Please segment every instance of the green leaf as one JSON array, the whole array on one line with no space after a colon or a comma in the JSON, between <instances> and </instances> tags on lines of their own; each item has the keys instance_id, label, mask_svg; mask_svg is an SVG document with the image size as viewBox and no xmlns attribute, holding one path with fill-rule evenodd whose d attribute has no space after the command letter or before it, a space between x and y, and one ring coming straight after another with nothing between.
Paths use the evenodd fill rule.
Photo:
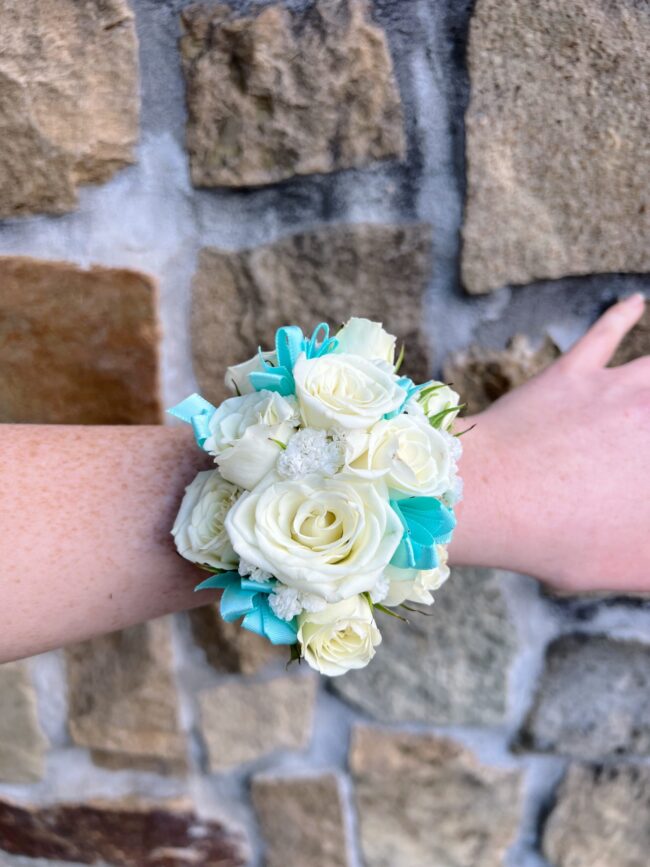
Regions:
<instances>
[{"instance_id":1,"label":"green leaf","mask_svg":"<svg viewBox=\"0 0 650 867\"><path fill-rule=\"evenodd\" d=\"M399 606L410 612L416 613L420 614L424 616L434 616L434 612L430 612L424 611L420 609L412 607L404 603Z\"/></svg>"},{"instance_id":2,"label":"green leaf","mask_svg":"<svg viewBox=\"0 0 650 867\"><path fill-rule=\"evenodd\" d=\"M434 415L429 418L429 423L434 427L438 427L447 415L451 413L459 412L466 407L466 404L460 404L460 405L449 407L440 411Z\"/></svg>"},{"instance_id":3,"label":"green leaf","mask_svg":"<svg viewBox=\"0 0 650 867\"><path fill-rule=\"evenodd\" d=\"M302 660L299 643L294 643L296 644L290 645L290 657L285 667L286 671L292 663L296 662L300 665Z\"/></svg>"},{"instance_id":4,"label":"green leaf","mask_svg":"<svg viewBox=\"0 0 650 867\"><path fill-rule=\"evenodd\" d=\"M476 423L475 423L468 428L453 435L459 437L474 429L476 427Z\"/></svg>"},{"instance_id":5,"label":"green leaf","mask_svg":"<svg viewBox=\"0 0 650 867\"><path fill-rule=\"evenodd\" d=\"M404 360L405 354L405 344L402 344L400 350L397 360L395 363L394 368L395 373L399 372L399 371Z\"/></svg>"},{"instance_id":6,"label":"green leaf","mask_svg":"<svg viewBox=\"0 0 650 867\"><path fill-rule=\"evenodd\" d=\"M287 446L287 445L276 439L269 437L268 439L272 442L279 446L282 450L286 450Z\"/></svg>"},{"instance_id":7,"label":"green leaf","mask_svg":"<svg viewBox=\"0 0 650 867\"><path fill-rule=\"evenodd\" d=\"M408 620L389 608L379 603L375 603L373 607L383 613L398 619L406 623L410 622Z\"/></svg>"},{"instance_id":8,"label":"green leaf","mask_svg":"<svg viewBox=\"0 0 650 867\"><path fill-rule=\"evenodd\" d=\"M418 395L418 399L425 399L436 391L446 387L445 383L440 382L433 384L427 386L420 391Z\"/></svg>"}]
</instances>

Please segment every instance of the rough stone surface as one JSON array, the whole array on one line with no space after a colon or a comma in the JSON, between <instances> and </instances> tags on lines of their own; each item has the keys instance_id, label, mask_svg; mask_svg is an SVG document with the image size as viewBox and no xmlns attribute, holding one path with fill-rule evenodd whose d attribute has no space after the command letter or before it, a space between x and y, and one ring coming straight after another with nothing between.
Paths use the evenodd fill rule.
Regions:
<instances>
[{"instance_id":1,"label":"rough stone surface","mask_svg":"<svg viewBox=\"0 0 650 867\"><path fill-rule=\"evenodd\" d=\"M115 767L142 767L175 772L183 770L186 764L186 743L179 727L176 691L172 673L170 620L162 619L140 625L67 648L65 652L68 676L70 733L74 743L91 749L99 764Z\"/></svg>"},{"instance_id":2,"label":"rough stone surface","mask_svg":"<svg viewBox=\"0 0 650 867\"><path fill-rule=\"evenodd\" d=\"M44 774L44 756L47 746L47 742L41 729L37 715L36 696L30 679L28 665L22 661L0 665L0 781L10 783L27 783L39 780Z\"/></svg>"},{"instance_id":3,"label":"rough stone surface","mask_svg":"<svg viewBox=\"0 0 650 867\"><path fill-rule=\"evenodd\" d=\"M560 351L548 336L539 348L534 349L525 335L515 335L504 350L485 348L474 345L451 356L445 363L443 376L445 381L453 383L455 389L461 396L462 401L467 404L464 414L469 415L480 412L504 394L520 385L544 369L560 355Z\"/></svg>"},{"instance_id":4,"label":"rough stone surface","mask_svg":"<svg viewBox=\"0 0 650 867\"><path fill-rule=\"evenodd\" d=\"M639 323L626 335L614 356L609 366L617 366L645 355L650 355L650 306L646 306L646 309Z\"/></svg>"},{"instance_id":5,"label":"rough stone surface","mask_svg":"<svg viewBox=\"0 0 650 867\"><path fill-rule=\"evenodd\" d=\"M41 807L22 806L0 799L0 851L35 858L56 859L85 864L109 864L113 867L181 867L190 864L195 867L243 867L249 863L246 848L241 833L221 823L200 819L186 803L165 802L150 804L125 799L114 803L102 801Z\"/></svg>"},{"instance_id":6,"label":"rough stone surface","mask_svg":"<svg viewBox=\"0 0 650 867\"><path fill-rule=\"evenodd\" d=\"M259 347L272 347L276 328L288 324L297 324L310 333L322 319L337 327L354 314L377 319L406 343L406 355L402 370L415 379L425 379L430 373L427 343L421 334L422 296L431 268L431 228L425 224L385 225L358 224L324 228L287 237L275 243L239 252L228 252L212 248L202 249L193 287L192 332L194 367L202 391L209 400L218 401L230 394L222 383L226 366L254 355Z\"/></svg>"},{"instance_id":7,"label":"rough stone surface","mask_svg":"<svg viewBox=\"0 0 650 867\"><path fill-rule=\"evenodd\" d=\"M187 141L193 183L197 186L255 186L270 184L295 175L330 172L343 168L362 166L380 158L404 156L405 146L401 106L385 35L369 18L364 0L319 0L302 12L290 12L280 4L267 6L251 17L240 17L227 6L192 5L182 13L185 33L180 42L187 87L188 114Z\"/></svg>"},{"instance_id":8,"label":"rough stone surface","mask_svg":"<svg viewBox=\"0 0 650 867\"><path fill-rule=\"evenodd\" d=\"M471 97L466 117L468 182L462 270L465 287L471 292L486 292L506 284L592 272L641 272L650 269L650 208L647 204L647 190L650 183L650 138L646 127L650 108L650 6L637 0L575 0L478 0L471 24L469 54Z\"/></svg>"},{"instance_id":9,"label":"rough stone surface","mask_svg":"<svg viewBox=\"0 0 650 867\"><path fill-rule=\"evenodd\" d=\"M39 212L60 213L72 210L76 206L78 184L104 182L118 169L133 162L133 148L138 136L138 55L133 14L126 0L92 0L82 3L71 0L36 0L26 3L15 0L0 0L2 35L0 41L0 138L3 142L0 163L0 218Z\"/></svg>"},{"instance_id":10,"label":"rough stone surface","mask_svg":"<svg viewBox=\"0 0 650 867\"><path fill-rule=\"evenodd\" d=\"M331 687L337 694L382 722L420 722L436 724L492 725L502 723L506 705L508 668L516 650L516 635L499 588L498 573L480 569L453 569L450 579L436 594L435 605L423 614L404 612L410 621L408 625L392 617L378 614L383 641L380 650L368 667L331 681ZM426 664L414 664L414 660L427 660Z\"/></svg>"},{"instance_id":11,"label":"rough stone surface","mask_svg":"<svg viewBox=\"0 0 650 867\"><path fill-rule=\"evenodd\" d=\"M72 264L17 257L0 257L0 422L79 424L150 424L162 420L158 387L158 328L155 284L151 278L134 271L96 267L84 270Z\"/></svg>"},{"instance_id":12,"label":"rough stone surface","mask_svg":"<svg viewBox=\"0 0 650 867\"><path fill-rule=\"evenodd\" d=\"M193 636L197 644L204 650L208 663L219 672L236 673L252 675L273 661L289 659L287 647L275 646L249 630L243 629L239 623L228 623L222 619L217 605L208 605L188 612Z\"/></svg>"},{"instance_id":13,"label":"rough stone surface","mask_svg":"<svg viewBox=\"0 0 650 867\"><path fill-rule=\"evenodd\" d=\"M650 755L650 646L634 642L616 641L600 636L570 635L558 639L551 644L547 652L545 669L538 687L537 694L518 741L518 748L569 755L582 759L600 761L630 754Z\"/></svg>"},{"instance_id":14,"label":"rough stone surface","mask_svg":"<svg viewBox=\"0 0 650 867\"><path fill-rule=\"evenodd\" d=\"M543 848L545 856L555 867L642 867L647 864L650 847L650 767L628 766L593 767L571 766L559 789L555 805L543 831Z\"/></svg>"},{"instance_id":15,"label":"rough stone surface","mask_svg":"<svg viewBox=\"0 0 650 867\"><path fill-rule=\"evenodd\" d=\"M228 681L222 685L204 691L199 695L200 715L202 732L207 748L209 768L214 772L222 771L271 753L276 750L301 750L306 747L311 736L317 682L315 677L309 676L288 676L257 683Z\"/></svg>"},{"instance_id":16,"label":"rough stone surface","mask_svg":"<svg viewBox=\"0 0 650 867\"><path fill-rule=\"evenodd\" d=\"M522 811L522 786L519 772L484 766L466 749L454 741L434 736L385 731L360 726L353 733L350 762L354 780L362 846L366 867L492 867L502 867L504 853L514 840Z\"/></svg>"},{"instance_id":17,"label":"rough stone surface","mask_svg":"<svg viewBox=\"0 0 650 867\"><path fill-rule=\"evenodd\" d=\"M319 776L283 777L258 776L253 779L252 790L253 801L266 843L265 867L348 867L349 863L346 842L346 835L339 781L334 774L324 774Z\"/></svg>"}]
</instances>

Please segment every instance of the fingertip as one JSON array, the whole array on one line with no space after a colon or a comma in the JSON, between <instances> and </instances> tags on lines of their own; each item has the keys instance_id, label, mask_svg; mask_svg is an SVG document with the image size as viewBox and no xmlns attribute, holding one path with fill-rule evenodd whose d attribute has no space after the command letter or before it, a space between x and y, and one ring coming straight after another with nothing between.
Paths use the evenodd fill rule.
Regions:
<instances>
[{"instance_id":1,"label":"fingertip","mask_svg":"<svg viewBox=\"0 0 650 867\"><path fill-rule=\"evenodd\" d=\"M641 307L645 305L645 297L642 292L638 291L631 295L626 298L622 299L620 303L624 304L631 307Z\"/></svg>"}]
</instances>

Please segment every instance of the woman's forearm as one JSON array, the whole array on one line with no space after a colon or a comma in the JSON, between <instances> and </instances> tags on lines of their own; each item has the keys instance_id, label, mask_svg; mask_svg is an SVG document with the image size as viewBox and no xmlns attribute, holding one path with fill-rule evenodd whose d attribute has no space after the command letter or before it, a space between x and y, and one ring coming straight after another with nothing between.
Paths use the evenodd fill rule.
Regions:
<instances>
[{"instance_id":1,"label":"woman's forearm","mask_svg":"<svg viewBox=\"0 0 650 867\"><path fill-rule=\"evenodd\" d=\"M202 573L176 553L170 532L184 490L199 469L211 466L210 459L198 452L189 428L135 427L0 425L0 572L2 595L0 610L0 662L29 655L206 602L192 592ZM487 452L481 459L482 434L473 432L466 444L465 499L453 555L457 562L475 563L488 554L488 541L495 539L490 521L498 516L494 508L485 509L489 468Z\"/></svg>"},{"instance_id":2,"label":"woman's forearm","mask_svg":"<svg viewBox=\"0 0 650 867\"><path fill-rule=\"evenodd\" d=\"M199 469L209 466L209 460L196 449L189 429L158 427L101 427L0 425L0 662L33 654L205 602L192 592L201 572L177 555L169 533L184 489Z\"/></svg>"}]
</instances>

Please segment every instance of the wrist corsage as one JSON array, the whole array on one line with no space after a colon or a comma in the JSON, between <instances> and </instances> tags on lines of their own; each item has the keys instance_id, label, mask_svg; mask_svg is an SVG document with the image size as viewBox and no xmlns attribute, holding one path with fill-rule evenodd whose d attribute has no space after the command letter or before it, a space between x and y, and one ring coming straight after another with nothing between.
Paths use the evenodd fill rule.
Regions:
<instances>
[{"instance_id":1,"label":"wrist corsage","mask_svg":"<svg viewBox=\"0 0 650 867\"><path fill-rule=\"evenodd\" d=\"M199 473L186 490L172 532L178 552L212 574L195 589L221 589L221 616L291 649L291 658L302 659L323 674L333 676L368 665L381 641L376 612L401 617L410 602L432 604L432 594L448 577L447 549L455 524L453 508L462 493L457 468L462 446L450 426L461 408L457 394L444 383L433 381L418 385L399 373L402 356L395 362L396 339L378 323L354 317L332 337L322 322L308 339L296 325L278 329L274 351L262 352L247 362L228 368L225 379L234 395L216 407L195 393L168 412L192 425L198 446L215 457L216 469Z\"/></svg>"}]
</instances>

